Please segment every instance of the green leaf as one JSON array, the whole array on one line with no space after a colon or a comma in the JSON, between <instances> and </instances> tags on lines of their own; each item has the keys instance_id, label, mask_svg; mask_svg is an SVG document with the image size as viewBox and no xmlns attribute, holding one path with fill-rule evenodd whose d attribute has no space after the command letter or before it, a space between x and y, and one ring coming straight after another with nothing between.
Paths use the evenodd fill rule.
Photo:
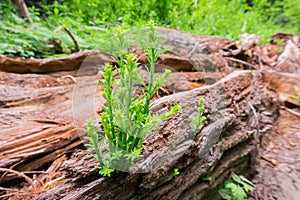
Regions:
<instances>
[{"instance_id":1,"label":"green leaf","mask_svg":"<svg viewBox=\"0 0 300 200\"><path fill-rule=\"evenodd\" d=\"M201 179L205 181L211 181L211 179L212 179L210 175L206 175L201 178Z\"/></svg>"},{"instance_id":2,"label":"green leaf","mask_svg":"<svg viewBox=\"0 0 300 200\"><path fill-rule=\"evenodd\" d=\"M254 190L255 186L255 184L254 184L243 176L240 176L240 178L242 181L242 183L241 183L243 186L246 192L248 192Z\"/></svg>"},{"instance_id":3,"label":"green leaf","mask_svg":"<svg viewBox=\"0 0 300 200\"><path fill-rule=\"evenodd\" d=\"M55 15L58 15L59 13L59 9L58 8L54 8L53 11Z\"/></svg>"},{"instance_id":4,"label":"green leaf","mask_svg":"<svg viewBox=\"0 0 300 200\"><path fill-rule=\"evenodd\" d=\"M179 175L180 173L178 168L174 168L173 173L174 178L175 177Z\"/></svg>"},{"instance_id":5,"label":"green leaf","mask_svg":"<svg viewBox=\"0 0 300 200\"><path fill-rule=\"evenodd\" d=\"M233 197L234 200L244 200L247 196L245 192L242 187L236 184L231 182L231 183L226 184L225 187L226 188L231 190Z\"/></svg>"},{"instance_id":6,"label":"green leaf","mask_svg":"<svg viewBox=\"0 0 300 200\"><path fill-rule=\"evenodd\" d=\"M222 189L218 190L218 192L223 199L228 200L232 200L231 193L230 189Z\"/></svg>"},{"instance_id":7,"label":"green leaf","mask_svg":"<svg viewBox=\"0 0 300 200\"><path fill-rule=\"evenodd\" d=\"M103 167L102 165L101 171L100 169L99 174L103 175L104 176L110 177L114 171L115 170L108 167L109 166L104 165Z\"/></svg>"},{"instance_id":8,"label":"green leaf","mask_svg":"<svg viewBox=\"0 0 300 200\"><path fill-rule=\"evenodd\" d=\"M231 178L232 178L232 180L236 182L237 183L238 183L242 184L243 182L238 175L234 174L233 174Z\"/></svg>"},{"instance_id":9,"label":"green leaf","mask_svg":"<svg viewBox=\"0 0 300 200\"><path fill-rule=\"evenodd\" d=\"M251 191L254 189L255 185L250 181L243 176L239 175L241 176L239 176L235 174L232 175L232 180L239 184L243 186L246 192Z\"/></svg>"},{"instance_id":10,"label":"green leaf","mask_svg":"<svg viewBox=\"0 0 300 200\"><path fill-rule=\"evenodd\" d=\"M181 106L177 104L173 106L170 111L166 114L165 113L164 119L167 119L171 117L176 114L180 109L181 111Z\"/></svg>"}]
</instances>

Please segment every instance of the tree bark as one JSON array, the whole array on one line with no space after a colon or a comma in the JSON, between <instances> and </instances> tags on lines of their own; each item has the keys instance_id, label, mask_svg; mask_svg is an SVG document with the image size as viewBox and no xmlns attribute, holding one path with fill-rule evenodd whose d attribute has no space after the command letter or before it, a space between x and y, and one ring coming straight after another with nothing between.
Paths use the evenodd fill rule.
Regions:
<instances>
[{"instance_id":1,"label":"tree bark","mask_svg":"<svg viewBox=\"0 0 300 200\"><path fill-rule=\"evenodd\" d=\"M74 53L65 57L52 59L28 59L18 58L4 57L0 57L0 71L10 72L17 73L46 73L64 71L70 71L79 69L81 65L85 60L87 64L96 66L101 65L107 62L111 63L115 62L112 59L110 54L101 51L95 50L87 50L75 53Z\"/></svg>"},{"instance_id":2,"label":"tree bark","mask_svg":"<svg viewBox=\"0 0 300 200\"><path fill-rule=\"evenodd\" d=\"M0 123L1 127L0 150L0 167L4 168L11 167L15 170L20 171L31 171L39 168L48 163L53 161L65 152L82 144L77 129L82 126L86 120L95 116L96 111L84 103L89 101L96 96L97 102L96 108L99 109L103 103L103 99L100 95L100 88L97 88L98 81L101 77L97 72L102 69L103 63L111 61L108 54L104 54L98 51L86 51L74 54L64 58L41 60L22 59L21 63L27 63L27 65L20 65L15 69L24 70L35 70L40 72L73 69L82 64L81 68L75 71L64 71L46 74L20 74L0 72L0 90L2 91L0 97ZM192 72L182 72L180 73L175 71L163 87L170 90L171 93L190 90L195 88L213 83L220 79L219 75L214 73ZM15 175L8 175L0 178L0 183L5 183L18 177ZM170 57L169 61L172 63L177 59L178 63L186 63L184 59L176 57ZM169 66L169 62L165 61L164 65ZM83 89L80 88L82 83L85 83ZM12 69L4 65L4 69ZM89 102L92 107L95 102Z\"/></svg>"},{"instance_id":3,"label":"tree bark","mask_svg":"<svg viewBox=\"0 0 300 200\"><path fill-rule=\"evenodd\" d=\"M147 156L130 168L128 173L119 173L110 178L100 177L94 167L98 164L86 150L80 150L74 153L62 169L66 178L65 183L34 198L39 200L46 199L218 199L216 190L228 177L232 171L247 175L255 163L251 159L256 150L261 135L272 129L272 123L276 115L277 107L265 93L257 87L258 76L254 75L249 71L239 71L232 74L211 85L184 92L179 93L164 97L155 101L154 112L162 112L171 105L178 104L182 107L182 111L166 122L152 134L146 137L144 141L144 152ZM189 116L195 114L199 97L205 98L205 109L204 114L208 119L203 125L199 133L194 135L192 125L189 121ZM171 174L176 167L181 173L175 177ZM206 178L210 178L209 182Z\"/></svg>"},{"instance_id":4,"label":"tree bark","mask_svg":"<svg viewBox=\"0 0 300 200\"><path fill-rule=\"evenodd\" d=\"M21 18L27 19L30 24L32 24L33 23L31 18L30 18L28 10L26 4L24 0L12 0L12 2L16 10L18 16Z\"/></svg>"}]
</instances>

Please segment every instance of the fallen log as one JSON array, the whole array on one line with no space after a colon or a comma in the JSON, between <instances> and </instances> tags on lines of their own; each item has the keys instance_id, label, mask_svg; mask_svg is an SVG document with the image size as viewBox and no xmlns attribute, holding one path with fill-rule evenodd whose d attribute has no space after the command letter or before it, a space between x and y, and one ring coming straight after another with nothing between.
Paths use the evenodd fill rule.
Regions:
<instances>
[{"instance_id":1,"label":"fallen log","mask_svg":"<svg viewBox=\"0 0 300 200\"><path fill-rule=\"evenodd\" d=\"M75 53L74 53L65 57L50 59L26 59L20 58L4 57L0 57L0 71L10 72L17 73L45 73L61 71L70 71L78 69L83 62L88 57L94 59L90 59L97 62L95 63L89 63L92 65L100 65L106 62L110 63L114 62L110 54L97 50L87 50Z\"/></svg>"},{"instance_id":2,"label":"fallen log","mask_svg":"<svg viewBox=\"0 0 300 200\"><path fill-rule=\"evenodd\" d=\"M59 72L47 74L19 74L0 72L0 123L1 127L0 150L0 167L12 168L18 171L31 171L39 168L53 161L58 157L67 151L81 145L80 132L76 129L81 128L86 119L93 118L96 113L93 106L95 102L90 102L96 93L97 101L97 108L101 107L103 101L100 95L99 88L97 88L98 81L101 77L96 73L101 69L101 65L95 66L92 63L99 61L99 57L88 57L85 63L80 70ZM205 85L211 84L220 79L219 73L189 72L173 72L164 87L172 90L172 92L184 91ZM0 184L17 178L15 175L8 175L0 178ZM85 83L82 89L80 88L82 83Z\"/></svg>"},{"instance_id":3,"label":"fallen log","mask_svg":"<svg viewBox=\"0 0 300 200\"><path fill-rule=\"evenodd\" d=\"M209 53L214 53L219 51L219 50L231 45L234 41L217 37L207 36L202 36L186 33L173 29L167 29L160 27L156 31L165 42L163 46L173 48L170 52L173 55L165 55L159 56L157 63L158 64L166 65L177 71L191 71L214 72L220 70L225 75L233 71L228 69L224 70L224 66L218 69L214 62L217 62L221 57L216 58L206 55ZM74 53L64 57L51 59L27 59L11 57L0 57L0 71L19 73L44 73L64 71L71 71L79 69L83 63L95 66L103 65L105 63L115 63L110 54L97 50L87 50L75 53ZM148 63L145 58L140 60L142 64Z\"/></svg>"},{"instance_id":4,"label":"fallen log","mask_svg":"<svg viewBox=\"0 0 300 200\"><path fill-rule=\"evenodd\" d=\"M0 72L1 93L0 98L0 124L1 128L0 147L0 167L5 168L12 168L17 171L32 171L38 169L47 164L52 162L57 158L64 154L68 151L82 144L73 117L73 110L72 106L73 98L74 77L70 78L61 73L44 75L38 74L15 74ZM0 183L5 183L18 177L10 174L5 176L0 175ZM88 77L87 85L97 86L98 75ZM89 93L82 94L80 99L83 103L90 95L95 95L95 91L88 91ZM89 118L90 116L83 115L83 117Z\"/></svg>"},{"instance_id":5,"label":"fallen log","mask_svg":"<svg viewBox=\"0 0 300 200\"><path fill-rule=\"evenodd\" d=\"M163 42L162 46L168 49L167 53L177 56L182 57L187 60L188 60L191 65L186 65L191 67L189 70L204 72L219 72L221 75L223 77L232 72L233 72L233 68L229 66L227 61L222 56L222 51L232 46L236 46L236 41L226 39L212 36L202 36L194 34L188 33L173 29L168 29L161 27L157 27L157 33ZM165 58L157 61L163 64L164 60L169 61ZM187 71L186 67L180 70Z\"/></svg>"},{"instance_id":6,"label":"fallen log","mask_svg":"<svg viewBox=\"0 0 300 200\"><path fill-rule=\"evenodd\" d=\"M128 173L119 173L109 178L99 176L95 167L97 163L87 151L83 150L75 151L68 161L67 160L61 170L67 180L62 184L37 196L35 200L50 199L209 199L217 199L216 190L228 177L232 171L247 175L253 166L252 154L256 151L260 136L272 129L272 123L276 115L277 107L258 85L259 79L249 71L237 71L227 76L214 84L167 96L156 100L153 108L154 112L162 112L171 105L178 104L182 106L182 111L164 123L153 133L144 139L144 150L145 158L128 169ZM198 134L194 135L189 117L197 112L197 102L200 97L205 98L205 109L204 114L208 119L202 126ZM178 176L173 176L172 171L176 168L181 172Z\"/></svg>"},{"instance_id":7,"label":"fallen log","mask_svg":"<svg viewBox=\"0 0 300 200\"><path fill-rule=\"evenodd\" d=\"M174 53L172 54L187 57L189 57L195 54L203 53L205 54L209 54L217 52L222 49L232 45L235 41L230 40L228 39L211 36L202 36L181 31L173 29L169 29L161 27L158 27L156 31L157 33L164 42L163 46L172 47L172 50L170 50L170 53Z\"/></svg>"},{"instance_id":8,"label":"fallen log","mask_svg":"<svg viewBox=\"0 0 300 200\"><path fill-rule=\"evenodd\" d=\"M275 92L279 95L279 99L283 102L287 102L292 104L300 106L300 102L298 101L294 98L292 96L296 97L300 92L300 72L296 73L279 72L277 71L269 70L267 71L262 71L262 77L265 82L268 83L267 86L270 90L277 91Z\"/></svg>"}]
</instances>

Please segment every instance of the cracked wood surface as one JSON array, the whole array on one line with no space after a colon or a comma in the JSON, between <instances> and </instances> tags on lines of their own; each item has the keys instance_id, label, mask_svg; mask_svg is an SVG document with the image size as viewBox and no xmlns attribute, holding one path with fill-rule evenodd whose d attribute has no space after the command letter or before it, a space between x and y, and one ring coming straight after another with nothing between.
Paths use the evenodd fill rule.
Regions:
<instances>
[{"instance_id":1,"label":"cracked wood surface","mask_svg":"<svg viewBox=\"0 0 300 200\"><path fill-rule=\"evenodd\" d=\"M129 169L129 173L121 173L110 178L97 177L97 171L94 167L96 163L86 151L80 150L74 153L62 169L69 181L62 185L36 197L35 199L204 199L216 195L213 189L225 180L232 170L247 174L251 168L251 154L255 152L256 144L255 136L258 137L266 132L271 130L276 106L264 94L256 85L257 75L253 75L250 71L239 71L231 74L212 85L205 86L192 90L175 94L161 98L155 101L155 105L153 109L157 112L163 112L165 108L176 103L182 106L182 111L163 124L161 129L145 138L144 147L145 158ZM191 128L191 124L187 120L190 115L196 112L196 107L199 97L205 97L205 109L204 114L208 119L204 124L200 132L195 136ZM180 172L179 176L173 177L172 172L173 168L178 168ZM208 182L201 179L208 174L212 180ZM272 113L271 116L265 113Z\"/></svg>"},{"instance_id":2,"label":"cracked wood surface","mask_svg":"<svg viewBox=\"0 0 300 200\"><path fill-rule=\"evenodd\" d=\"M82 132L83 124L86 119L95 117L96 113L93 106L96 105L96 109L100 108L103 102L99 92L101 88L97 87L97 82L101 77L96 73L101 67L101 63L106 61L98 57L88 57L86 61L83 72L79 70L73 71L63 71L46 74L20 74L0 72L0 123L1 127L0 150L0 167L8 167L20 171L27 171L34 170L52 161L69 150L80 145L81 141L79 136ZM218 73L185 72L173 72L170 78L168 84L163 87L170 88L175 92L189 90L206 84L214 82L219 79ZM1 178L0 182L5 182L17 177L8 175ZM98 68L91 63L99 63ZM91 102L96 94L96 102ZM83 88L80 88L81 83L85 83ZM169 65L167 61L165 65Z\"/></svg>"}]
</instances>

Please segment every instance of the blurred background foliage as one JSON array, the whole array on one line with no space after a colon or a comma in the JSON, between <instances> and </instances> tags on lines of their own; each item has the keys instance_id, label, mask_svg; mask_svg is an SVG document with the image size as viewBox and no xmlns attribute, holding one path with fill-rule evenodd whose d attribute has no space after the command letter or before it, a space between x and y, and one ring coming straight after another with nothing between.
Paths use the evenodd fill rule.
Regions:
<instances>
[{"instance_id":1,"label":"blurred background foliage","mask_svg":"<svg viewBox=\"0 0 300 200\"><path fill-rule=\"evenodd\" d=\"M135 0L25 0L32 19L34 23L31 25L24 20L17 17L13 6L10 0L1 0L0 5L0 55L43 58L64 55L74 52L74 44L69 35L63 30L55 30L58 26L65 25L75 36L81 49L98 49L110 52L108 43L111 34L120 26L125 29L130 29L134 27L143 27L151 18L160 26L178 29L201 35L211 35L223 37L231 39L238 39L240 34L245 33L253 33L261 37L263 43L268 42L269 39L275 32L296 33L300 32L300 2L297 0L163 0L153 0L149 1Z\"/></svg>"}]
</instances>

